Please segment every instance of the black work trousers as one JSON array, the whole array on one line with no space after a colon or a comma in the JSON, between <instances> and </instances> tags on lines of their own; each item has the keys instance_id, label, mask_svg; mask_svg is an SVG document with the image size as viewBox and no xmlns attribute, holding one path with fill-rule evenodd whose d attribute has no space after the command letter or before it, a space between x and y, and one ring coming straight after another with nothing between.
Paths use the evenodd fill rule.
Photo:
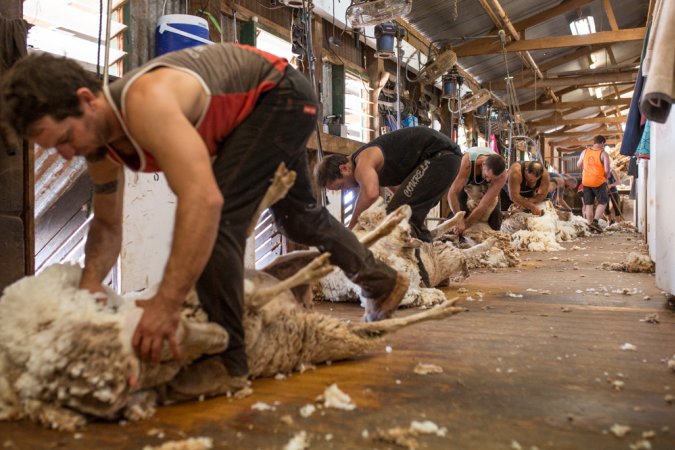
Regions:
<instances>
[{"instance_id":1,"label":"black work trousers","mask_svg":"<svg viewBox=\"0 0 675 450\"><path fill-rule=\"evenodd\" d=\"M307 79L292 67L288 67L284 78L277 86L260 97L253 111L223 142L213 165L213 170L224 200L216 242L210 258L195 287L203 307L211 320L223 326L229 334L230 342L222 357L231 377L246 375L248 370L242 321L244 304L244 254L246 242L246 230L258 205L269 186L278 165L283 161L288 168L297 172L296 181L286 197L271 207L277 228L291 240L332 253L330 262L341 268L351 280L360 286L364 297L377 297L389 294L395 285L396 272L382 262L375 260L372 253L360 244L354 235L317 203L313 195L307 161L306 143L315 126L317 105L313 90Z\"/></svg>"},{"instance_id":2,"label":"black work trousers","mask_svg":"<svg viewBox=\"0 0 675 450\"><path fill-rule=\"evenodd\" d=\"M387 206L387 213L391 212L403 204L411 205L412 213L410 221L412 236L426 242L431 242L431 235L425 224L425 220L431 208L435 206L452 183L458 173L463 155L447 151L442 151L423 161L415 168L399 186L395 194Z\"/></svg>"}]
</instances>

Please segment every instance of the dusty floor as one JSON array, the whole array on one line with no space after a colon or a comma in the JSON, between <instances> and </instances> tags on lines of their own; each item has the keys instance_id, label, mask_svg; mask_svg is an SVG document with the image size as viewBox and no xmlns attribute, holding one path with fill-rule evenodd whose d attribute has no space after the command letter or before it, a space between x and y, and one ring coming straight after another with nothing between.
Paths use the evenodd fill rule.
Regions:
<instances>
[{"instance_id":1,"label":"dusty floor","mask_svg":"<svg viewBox=\"0 0 675 450\"><path fill-rule=\"evenodd\" d=\"M652 275L611 272L597 268L604 261L617 260L641 246L637 235L616 233L564 244L566 251L554 253L523 253L523 263L519 268L477 271L465 282L447 288L448 296L472 297L463 303L469 311L440 322L423 323L392 335L367 358L317 368L282 381L264 379L253 382L254 394L240 401L224 398L164 407L150 420L134 424L94 423L77 434L48 431L26 422L0 424L0 449L137 449L187 437L207 436L213 438L213 448L250 449L282 449L297 432L306 431L310 449L368 449L407 448L374 439L377 431L409 426L412 420L429 420L448 430L444 437L425 433L415 438L421 449L627 449L641 440L644 432L651 432L651 449L675 449L675 403L666 403L666 396L675 394L675 372L667 368L666 360L675 354L675 314L664 307L666 302ZM312 402L333 382L357 404L356 410L319 409L307 419L300 416L299 408ZM355 305L320 305L317 309L357 321L362 312ZM439 365L444 373L417 375L412 371L419 362ZM609 431L614 424L630 426L630 431L621 439ZM260 411L250 408L259 401L275 407L275 411ZM648 314L658 314L659 324L642 321ZM628 342L636 350L621 350Z\"/></svg>"}]
</instances>

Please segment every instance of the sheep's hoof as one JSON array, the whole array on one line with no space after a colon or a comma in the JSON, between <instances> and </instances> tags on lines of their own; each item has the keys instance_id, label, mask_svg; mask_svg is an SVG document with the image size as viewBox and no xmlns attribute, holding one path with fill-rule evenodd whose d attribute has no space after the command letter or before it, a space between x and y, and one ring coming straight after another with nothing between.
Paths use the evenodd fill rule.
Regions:
<instances>
[{"instance_id":1,"label":"sheep's hoof","mask_svg":"<svg viewBox=\"0 0 675 450\"><path fill-rule=\"evenodd\" d=\"M366 312L363 318L363 322L375 322L389 318L398 307L408 289L410 281L408 276L404 273L398 271L396 279L396 283L392 291L385 297L377 299L366 299Z\"/></svg>"}]
</instances>

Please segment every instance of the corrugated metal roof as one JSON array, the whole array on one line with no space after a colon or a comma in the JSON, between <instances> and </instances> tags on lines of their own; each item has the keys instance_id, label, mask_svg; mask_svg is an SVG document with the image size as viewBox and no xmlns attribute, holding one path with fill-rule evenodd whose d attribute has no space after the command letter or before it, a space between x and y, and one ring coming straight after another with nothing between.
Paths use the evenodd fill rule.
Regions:
<instances>
[{"instance_id":1,"label":"corrugated metal roof","mask_svg":"<svg viewBox=\"0 0 675 450\"><path fill-rule=\"evenodd\" d=\"M451 44L454 48L479 37L494 36L497 41L495 26L479 0L414 0L412 10L406 19L415 29L432 41ZM523 62L516 53L507 53L506 62L503 54L492 54L459 58L458 62L467 72L490 89L490 81L502 81L508 73L516 77L523 76ZM554 36L571 36L569 25L571 20L582 15L591 14L594 18L597 31L611 31L610 23L601 0L594 0L586 5L528 28L525 32L526 39ZM649 0L610 0L619 29L644 27L647 15ZM561 4L562 0L500 0L499 3L512 23L517 23L536 14ZM638 61L642 47L642 41L618 42L609 46L617 63L623 65L634 64ZM541 49L530 53L538 66L573 52L576 48ZM588 56L550 69L546 74L551 75L558 73L589 69ZM517 89L517 99L520 104L531 102L546 92L540 85ZM588 99L591 94L578 90L565 93L565 101ZM600 49L594 53L601 68L610 63L609 51ZM600 108L596 107L574 112L571 117L582 117L599 114ZM549 116L552 111L528 112L525 117L529 120ZM495 91L496 94L505 99L505 90ZM456 4L457 18L453 17ZM626 84L621 89L631 86ZM559 91L564 89L554 88Z\"/></svg>"}]
</instances>

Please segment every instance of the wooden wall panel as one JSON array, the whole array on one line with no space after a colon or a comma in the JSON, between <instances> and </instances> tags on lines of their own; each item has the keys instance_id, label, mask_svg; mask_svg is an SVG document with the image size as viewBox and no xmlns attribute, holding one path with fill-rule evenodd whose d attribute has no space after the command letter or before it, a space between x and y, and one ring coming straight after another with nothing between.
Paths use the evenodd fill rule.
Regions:
<instances>
[{"instance_id":1,"label":"wooden wall panel","mask_svg":"<svg viewBox=\"0 0 675 450\"><path fill-rule=\"evenodd\" d=\"M24 142L20 142L7 149L8 144L0 140L0 171L3 175L0 179L0 233L3 237L0 241L0 290L24 275L32 272L32 239L33 231L32 208L32 156ZM0 4L0 16L3 20L2 26L11 26L9 21L15 21L22 18L22 0L3 0ZM3 59L11 62L26 53L22 51L14 55L3 54Z\"/></svg>"}]
</instances>

